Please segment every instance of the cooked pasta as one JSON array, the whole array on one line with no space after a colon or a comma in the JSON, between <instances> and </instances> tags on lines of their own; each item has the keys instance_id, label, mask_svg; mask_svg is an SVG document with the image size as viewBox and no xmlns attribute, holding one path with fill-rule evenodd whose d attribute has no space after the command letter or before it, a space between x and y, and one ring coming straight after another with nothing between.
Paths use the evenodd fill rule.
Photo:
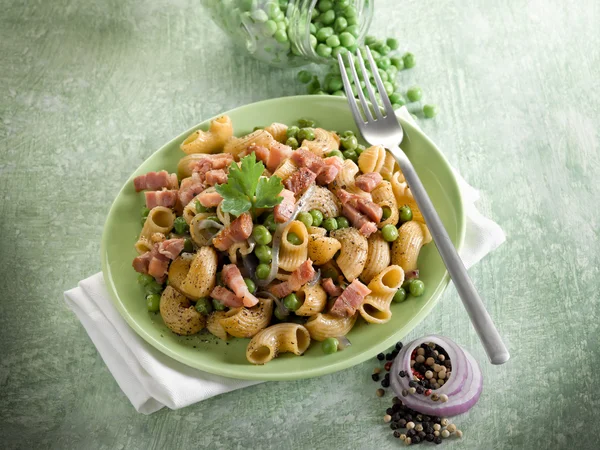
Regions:
<instances>
[{"instance_id":1,"label":"cooked pasta","mask_svg":"<svg viewBox=\"0 0 600 450\"><path fill-rule=\"evenodd\" d=\"M303 304L294 312L298 316L310 316L315 315L324 310L327 302L327 295L324 289L318 284L311 286L305 284L296 294L299 300Z\"/></svg>"},{"instance_id":2,"label":"cooked pasta","mask_svg":"<svg viewBox=\"0 0 600 450\"><path fill-rule=\"evenodd\" d=\"M399 265L405 272L417 270L417 262L421 247L425 244L427 239L430 239L430 235L424 224L414 221L405 222L398 230L399 236L393 243L391 253L391 260L392 264Z\"/></svg>"},{"instance_id":3,"label":"cooked pasta","mask_svg":"<svg viewBox=\"0 0 600 450\"><path fill-rule=\"evenodd\" d=\"M286 180L297 171L298 171L298 167L295 165L291 159L286 159L279 168L275 171L273 175L279 177L282 181Z\"/></svg>"},{"instance_id":4,"label":"cooked pasta","mask_svg":"<svg viewBox=\"0 0 600 450\"><path fill-rule=\"evenodd\" d=\"M231 336L242 338L248 338L253 336L261 330L267 327L270 321L273 310L273 301L270 299L259 299L258 305L250 308L243 307L231 309L227 312L220 321L222 327Z\"/></svg>"},{"instance_id":5,"label":"cooked pasta","mask_svg":"<svg viewBox=\"0 0 600 450\"><path fill-rule=\"evenodd\" d=\"M139 253L141 254L148 251L148 245L152 249L151 236L155 233L163 233L161 234L166 235L172 230L175 218L175 215L171 209L160 206L155 206L149 213L145 221L138 241L135 246Z\"/></svg>"},{"instance_id":6,"label":"cooked pasta","mask_svg":"<svg viewBox=\"0 0 600 450\"><path fill-rule=\"evenodd\" d=\"M384 180L391 180L394 172L399 170L399 166L391 152L387 151L386 150L385 155L384 163L379 172L382 176Z\"/></svg>"},{"instance_id":7,"label":"cooked pasta","mask_svg":"<svg viewBox=\"0 0 600 450\"><path fill-rule=\"evenodd\" d=\"M314 234L308 236L308 257L317 265L322 265L331 260L335 255L337 251L341 249L341 243L334 238Z\"/></svg>"},{"instance_id":8,"label":"cooked pasta","mask_svg":"<svg viewBox=\"0 0 600 450\"><path fill-rule=\"evenodd\" d=\"M179 286L179 290L188 297L192 299L196 299L207 296L210 294L215 285L217 269L217 255L213 247L206 246L199 249L189 267L189 270L186 276L181 282Z\"/></svg>"},{"instance_id":9,"label":"cooked pasta","mask_svg":"<svg viewBox=\"0 0 600 450\"><path fill-rule=\"evenodd\" d=\"M327 152L339 149L340 139L337 134L320 128L315 128L314 131L315 138L312 140L305 140L302 142L302 146L308 148L313 153L323 158Z\"/></svg>"},{"instance_id":10,"label":"cooked pasta","mask_svg":"<svg viewBox=\"0 0 600 450\"><path fill-rule=\"evenodd\" d=\"M223 340L228 340L229 336L220 321L227 315L227 311L216 311L208 315L206 322L206 328L210 333L219 338Z\"/></svg>"},{"instance_id":11,"label":"cooked pasta","mask_svg":"<svg viewBox=\"0 0 600 450\"><path fill-rule=\"evenodd\" d=\"M236 157L241 153L246 151L250 145L254 144L270 148L270 147L274 140L273 136L267 131L263 129L259 129L245 136L239 138L233 137L229 139L223 148L223 152L231 154Z\"/></svg>"},{"instance_id":12,"label":"cooked pasta","mask_svg":"<svg viewBox=\"0 0 600 450\"><path fill-rule=\"evenodd\" d=\"M378 224L378 228L383 228L384 226L389 224L396 225L399 219L399 212L398 207L392 188L391 183L387 181L382 181L371 193L373 201L383 208L388 208L390 213L389 217Z\"/></svg>"},{"instance_id":13,"label":"cooked pasta","mask_svg":"<svg viewBox=\"0 0 600 450\"><path fill-rule=\"evenodd\" d=\"M385 323L391 319L392 315L390 307L391 302L397 290L401 287L404 280L404 271L400 266L392 265L387 267L380 273L369 283L368 287L371 291L371 294L367 295L363 303L359 308L359 312L365 321L369 323Z\"/></svg>"},{"instance_id":14,"label":"cooked pasta","mask_svg":"<svg viewBox=\"0 0 600 450\"><path fill-rule=\"evenodd\" d=\"M267 127L265 127L265 131L269 132L273 137L276 140L281 143L285 143L287 139L287 132L288 126L281 123L275 122Z\"/></svg>"},{"instance_id":15,"label":"cooked pasta","mask_svg":"<svg viewBox=\"0 0 600 450\"><path fill-rule=\"evenodd\" d=\"M160 304L160 312L164 322L174 333L181 335L190 335L198 332L205 327L206 321L205 317L198 312L186 297L171 286L167 286L161 295Z\"/></svg>"},{"instance_id":16,"label":"cooked pasta","mask_svg":"<svg viewBox=\"0 0 600 450\"><path fill-rule=\"evenodd\" d=\"M376 172L380 173L384 165L386 157L386 152L382 145L376 145L370 147L363 151L359 157L358 161L358 165L362 173Z\"/></svg>"},{"instance_id":17,"label":"cooked pasta","mask_svg":"<svg viewBox=\"0 0 600 450\"><path fill-rule=\"evenodd\" d=\"M351 227L338 230L331 233L332 237L339 241L341 245L340 254L336 260L338 266L347 280L351 282L361 274L365 266L368 252L368 246L367 239L356 229Z\"/></svg>"},{"instance_id":18,"label":"cooked pasta","mask_svg":"<svg viewBox=\"0 0 600 450\"><path fill-rule=\"evenodd\" d=\"M197 246L206 246L211 244L212 237L218 230L214 228L201 228L200 223L206 220L213 216L213 214L207 213L197 213L193 218L189 226L191 238Z\"/></svg>"},{"instance_id":19,"label":"cooked pasta","mask_svg":"<svg viewBox=\"0 0 600 450\"><path fill-rule=\"evenodd\" d=\"M270 361L281 353L290 352L299 355L303 354L308 348L310 344L310 334L304 326L293 323L281 323L269 327L261 331L253 337L248 346L246 352L246 356L249 361L255 364L264 364Z\"/></svg>"},{"instance_id":20,"label":"cooked pasta","mask_svg":"<svg viewBox=\"0 0 600 450\"><path fill-rule=\"evenodd\" d=\"M343 164L342 169L338 174L334 181L330 185L330 190L335 191L338 189L344 189L351 193L362 196L368 197L370 194L363 191L355 185L355 178L359 171L358 167L351 159L346 159Z\"/></svg>"},{"instance_id":21,"label":"cooked pasta","mask_svg":"<svg viewBox=\"0 0 600 450\"><path fill-rule=\"evenodd\" d=\"M229 247L227 251L230 261L234 264L241 263L244 256L248 255L252 252L254 248L254 244L250 244L247 240L242 242L237 242L233 244ZM241 258L238 258L238 252L241 256Z\"/></svg>"},{"instance_id":22,"label":"cooked pasta","mask_svg":"<svg viewBox=\"0 0 600 450\"><path fill-rule=\"evenodd\" d=\"M402 177L398 171L392 178L392 187L393 191L398 207L401 207L405 205L409 206L412 212L412 220L420 222L425 224L425 221L411 192L406 182L401 182L399 181Z\"/></svg>"},{"instance_id":23,"label":"cooked pasta","mask_svg":"<svg viewBox=\"0 0 600 450\"><path fill-rule=\"evenodd\" d=\"M380 231L378 231L370 236L368 239L368 248L367 257L364 269L360 276L361 281L368 283L387 266L389 266L391 260L389 243L384 240Z\"/></svg>"},{"instance_id":24,"label":"cooked pasta","mask_svg":"<svg viewBox=\"0 0 600 450\"><path fill-rule=\"evenodd\" d=\"M340 317L329 314L319 313L309 318L305 325L306 328L310 334L311 338L318 341L322 341L329 337L334 337L345 336L352 328L356 322L358 315L358 313L348 317Z\"/></svg>"},{"instance_id":25,"label":"cooked pasta","mask_svg":"<svg viewBox=\"0 0 600 450\"><path fill-rule=\"evenodd\" d=\"M231 121L228 116L221 116L210 123L209 131L207 132L201 130L197 130L185 139L181 146L181 150L188 154L207 153L216 153L220 151L228 140L233 136L233 129Z\"/></svg>"},{"instance_id":26,"label":"cooked pasta","mask_svg":"<svg viewBox=\"0 0 600 450\"><path fill-rule=\"evenodd\" d=\"M333 192L328 189L323 187L315 186L312 193L308 198L302 209L303 211L318 210L322 212L324 217L327 218L337 217L341 214L340 202Z\"/></svg>"},{"instance_id":27,"label":"cooked pasta","mask_svg":"<svg viewBox=\"0 0 600 450\"><path fill-rule=\"evenodd\" d=\"M281 269L291 272L298 268L301 264L307 260L308 254L308 233L306 227L302 222L296 220L289 223L283 231L281 238L279 265ZM290 242L289 235L293 232L299 239L299 244Z\"/></svg>"}]
</instances>

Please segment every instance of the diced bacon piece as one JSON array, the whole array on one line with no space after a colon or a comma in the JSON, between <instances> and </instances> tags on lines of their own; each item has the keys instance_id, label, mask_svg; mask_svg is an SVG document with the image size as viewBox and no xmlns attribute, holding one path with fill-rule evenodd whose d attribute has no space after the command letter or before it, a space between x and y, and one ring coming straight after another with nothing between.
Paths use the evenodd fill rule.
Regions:
<instances>
[{"instance_id":1,"label":"diced bacon piece","mask_svg":"<svg viewBox=\"0 0 600 450\"><path fill-rule=\"evenodd\" d=\"M135 271L139 273L148 273L148 269L150 261L152 258L152 252L148 251L143 254L135 258L134 259L132 265Z\"/></svg>"},{"instance_id":2,"label":"diced bacon piece","mask_svg":"<svg viewBox=\"0 0 600 450\"><path fill-rule=\"evenodd\" d=\"M201 176L197 173L193 173L191 177L186 178L182 180L180 189L179 190L179 199L181 203L184 207L198 194L204 191L205 187Z\"/></svg>"},{"instance_id":3,"label":"diced bacon piece","mask_svg":"<svg viewBox=\"0 0 600 450\"><path fill-rule=\"evenodd\" d=\"M235 308L243 306L243 301L227 288L220 286L216 286L211 293L211 297L221 302L226 306L231 308Z\"/></svg>"},{"instance_id":4,"label":"diced bacon piece","mask_svg":"<svg viewBox=\"0 0 600 450\"><path fill-rule=\"evenodd\" d=\"M333 278L326 278L322 280L321 284L323 288L329 296L333 297L337 297L343 293L343 289L340 287L335 285L332 279Z\"/></svg>"},{"instance_id":5,"label":"diced bacon piece","mask_svg":"<svg viewBox=\"0 0 600 450\"><path fill-rule=\"evenodd\" d=\"M223 199L221 195L215 191L210 192L204 191L197 196L197 200L199 201L201 205L207 208L216 207L220 204Z\"/></svg>"},{"instance_id":6,"label":"diced bacon piece","mask_svg":"<svg viewBox=\"0 0 600 450\"><path fill-rule=\"evenodd\" d=\"M316 177L315 173L305 167L302 167L288 178L284 182L285 187L291 191L295 194L298 194L305 191L310 185L314 184Z\"/></svg>"},{"instance_id":7,"label":"diced bacon piece","mask_svg":"<svg viewBox=\"0 0 600 450\"><path fill-rule=\"evenodd\" d=\"M370 221L362 214L356 209L348 204L343 205L342 211L344 216L349 219L353 226L358 229L365 237L368 237L377 230L376 224Z\"/></svg>"},{"instance_id":8,"label":"diced bacon piece","mask_svg":"<svg viewBox=\"0 0 600 450\"><path fill-rule=\"evenodd\" d=\"M326 185L334 181L339 171L335 166L331 165L324 165L320 171L315 181L320 185Z\"/></svg>"},{"instance_id":9,"label":"diced bacon piece","mask_svg":"<svg viewBox=\"0 0 600 450\"><path fill-rule=\"evenodd\" d=\"M358 188L364 191L369 193L377 187L383 180L381 174L376 172L371 172L363 174L357 177L355 183Z\"/></svg>"},{"instance_id":10,"label":"diced bacon piece","mask_svg":"<svg viewBox=\"0 0 600 450\"><path fill-rule=\"evenodd\" d=\"M211 170L215 170L228 168L233 160L233 155L226 153L222 153L220 154L215 154L211 155L207 154L197 161L193 167L192 171L198 173L205 173Z\"/></svg>"},{"instance_id":11,"label":"diced bacon piece","mask_svg":"<svg viewBox=\"0 0 600 450\"><path fill-rule=\"evenodd\" d=\"M154 251L152 258L150 261L148 269L148 274L154 277L157 282L161 284L165 282L170 261L167 257L158 253L154 254Z\"/></svg>"},{"instance_id":12,"label":"diced bacon piece","mask_svg":"<svg viewBox=\"0 0 600 450\"><path fill-rule=\"evenodd\" d=\"M380 222L383 212L382 207L368 199L348 192L343 189L339 189L336 193L343 205L349 205L356 209L363 214L364 214L372 221L378 223Z\"/></svg>"},{"instance_id":13,"label":"diced bacon piece","mask_svg":"<svg viewBox=\"0 0 600 450\"><path fill-rule=\"evenodd\" d=\"M269 160L270 154L270 150L266 147L255 144L251 144L248 148L247 150L248 154L254 152L256 156L257 160L261 161L267 166Z\"/></svg>"},{"instance_id":14,"label":"diced bacon piece","mask_svg":"<svg viewBox=\"0 0 600 450\"><path fill-rule=\"evenodd\" d=\"M305 148L301 147L292 153L291 159L297 166L301 167L305 167L317 174L319 173L321 169L325 166L325 162L322 158Z\"/></svg>"},{"instance_id":15,"label":"diced bacon piece","mask_svg":"<svg viewBox=\"0 0 600 450\"><path fill-rule=\"evenodd\" d=\"M325 158L324 159L325 164L328 165L336 167L338 171L342 170L343 165L343 161L340 157L334 156Z\"/></svg>"},{"instance_id":16,"label":"diced bacon piece","mask_svg":"<svg viewBox=\"0 0 600 450\"><path fill-rule=\"evenodd\" d=\"M283 282L270 288L269 291L278 298L282 298L295 291L297 291L305 284L312 280L316 274L312 264L312 260L308 259L295 270L292 273L289 280Z\"/></svg>"},{"instance_id":17,"label":"diced bacon piece","mask_svg":"<svg viewBox=\"0 0 600 450\"><path fill-rule=\"evenodd\" d=\"M287 145L278 142L274 142L270 147L269 157L266 164L268 171L275 172L278 167L288 158L290 157L293 151L291 147Z\"/></svg>"},{"instance_id":18,"label":"diced bacon piece","mask_svg":"<svg viewBox=\"0 0 600 450\"><path fill-rule=\"evenodd\" d=\"M293 192L287 189L283 189L279 195L283 198L282 202L274 207L274 219L276 223L284 223L288 221L292 216L295 208L295 197Z\"/></svg>"},{"instance_id":19,"label":"diced bacon piece","mask_svg":"<svg viewBox=\"0 0 600 450\"><path fill-rule=\"evenodd\" d=\"M241 242L249 238L253 228L252 218L249 213L243 213L229 225L229 226L222 230L214 237L213 242L214 247L221 251L226 251L234 242Z\"/></svg>"},{"instance_id":20,"label":"diced bacon piece","mask_svg":"<svg viewBox=\"0 0 600 450\"><path fill-rule=\"evenodd\" d=\"M173 260L180 254L184 247L184 239L170 239L159 243L157 249L158 253L162 254L172 260Z\"/></svg>"},{"instance_id":21,"label":"diced bacon piece","mask_svg":"<svg viewBox=\"0 0 600 450\"><path fill-rule=\"evenodd\" d=\"M238 267L234 264L228 264L223 267L222 272L222 278L224 283L234 292L236 296L242 299L244 306L251 307L257 304L258 300L249 290L244 280Z\"/></svg>"},{"instance_id":22,"label":"diced bacon piece","mask_svg":"<svg viewBox=\"0 0 600 450\"><path fill-rule=\"evenodd\" d=\"M176 174L169 174L167 171L163 170L158 172L149 172L134 179L134 186L137 193L143 190L160 190L164 188L177 189L178 185Z\"/></svg>"},{"instance_id":23,"label":"diced bacon piece","mask_svg":"<svg viewBox=\"0 0 600 450\"><path fill-rule=\"evenodd\" d=\"M205 175L205 180L206 184L212 186L218 184L225 184L228 178L227 173L222 169L209 170Z\"/></svg>"},{"instance_id":24,"label":"diced bacon piece","mask_svg":"<svg viewBox=\"0 0 600 450\"><path fill-rule=\"evenodd\" d=\"M341 295L337 298L330 311L331 315L342 316L351 316L355 314L356 310L363 302L365 297L371 293L371 290L357 279L354 279L350 285L348 285Z\"/></svg>"},{"instance_id":25,"label":"diced bacon piece","mask_svg":"<svg viewBox=\"0 0 600 450\"><path fill-rule=\"evenodd\" d=\"M169 208L171 208L175 206L177 199L177 195L178 191L174 190L165 190L161 191L145 191L146 206L148 209L152 209L157 206L163 206Z\"/></svg>"}]
</instances>

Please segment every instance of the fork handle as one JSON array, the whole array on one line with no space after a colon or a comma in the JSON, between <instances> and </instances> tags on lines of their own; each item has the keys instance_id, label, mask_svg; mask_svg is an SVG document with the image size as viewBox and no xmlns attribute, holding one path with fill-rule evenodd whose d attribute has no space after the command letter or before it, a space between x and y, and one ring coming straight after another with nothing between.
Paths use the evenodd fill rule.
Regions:
<instances>
[{"instance_id":1,"label":"fork handle","mask_svg":"<svg viewBox=\"0 0 600 450\"><path fill-rule=\"evenodd\" d=\"M399 164L404 176L424 218L438 250L475 329L492 364L502 364L509 360L510 355L467 272L466 268L453 245L447 232L428 195L412 164L402 150L397 147L391 150Z\"/></svg>"}]
</instances>

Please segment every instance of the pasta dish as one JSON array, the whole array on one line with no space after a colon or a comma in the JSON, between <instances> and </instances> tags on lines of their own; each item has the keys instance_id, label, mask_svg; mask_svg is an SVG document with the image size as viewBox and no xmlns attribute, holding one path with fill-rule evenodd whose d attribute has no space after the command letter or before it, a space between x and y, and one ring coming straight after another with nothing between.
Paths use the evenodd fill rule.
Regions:
<instances>
[{"instance_id":1,"label":"pasta dish","mask_svg":"<svg viewBox=\"0 0 600 450\"><path fill-rule=\"evenodd\" d=\"M332 353L350 344L346 336L360 319L377 325L391 320L393 303L422 295L424 290L417 266L419 251L432 239L410 190L393 156L381 146L363 147L350 130L340 134L317 127L310 119L300 119L297 126L275 123L238 138L228 115L212 120L208 131L197 130L180 144L184 154L173 174L165 170L143 174L133 179L136 192L144 192L146 205L141 214L142 229L134 247L138 254L132 264L145 291L148 311L159 314L168 328L178 335L192 335L205 330L221 339L249 338L246 354L249 363L264 364L286 351L301 356L313 341L321 342L324 353Z\"/></svg>"}]
</instances>

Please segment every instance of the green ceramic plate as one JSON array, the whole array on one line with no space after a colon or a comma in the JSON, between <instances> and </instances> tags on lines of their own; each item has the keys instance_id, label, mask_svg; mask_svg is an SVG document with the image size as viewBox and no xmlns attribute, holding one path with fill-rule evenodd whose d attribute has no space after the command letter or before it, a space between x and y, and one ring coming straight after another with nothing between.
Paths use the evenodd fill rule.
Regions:
<instances>
[{"instance_id":1,"label":"green ceramic plate","mask_svg":"<svg viewBox=\"0 0 600 450\"><path fill-rule=\"evenodd\" d=\"M254 366L246 361L245 352L249 339L232 339L228 344L203 331L197 336L183 337L173 334L164 324L159 314L147 313L143 290L136 281L137 275L130 264L136 255L133 247L140 231L140 211L144 204L144 195L135 193L132 181L134 177L152 170L176 171L177 162L183 155L178 145L193 131L199 128L207 129L210 119L184 132L156 152L142 164L125 184L111 208L105 226L102 243L102 261L104 278L115 305L123 317L140 336L163 353L187 365L212 373L235 378L262 380L287 380L318 376L348 368L376 355L402 338L429 314L449 282L449 277L434 244L424 247L419 258L420 275L426 286L426 295L398 304L392 304L393 317L388 323L381 325L369 325L360 320L348 336L353 346L332 355L324 355L319 343L314 343L303 357L284 354L263 366ZM465 218L459 189L448 162L431 141L412 125L401 120L405 135L402 147L414 164L445 225L454 244L458 249L462 244L465 231ZM357 132L345 98L324 96L300 96L275 99L252 104L226 112L231 118L237 135L247 134L256 126L265 126L275 121L290 124L303 117L314 118L320 127L340 131L351 129Z\"/></svg>"}]
</instances>

